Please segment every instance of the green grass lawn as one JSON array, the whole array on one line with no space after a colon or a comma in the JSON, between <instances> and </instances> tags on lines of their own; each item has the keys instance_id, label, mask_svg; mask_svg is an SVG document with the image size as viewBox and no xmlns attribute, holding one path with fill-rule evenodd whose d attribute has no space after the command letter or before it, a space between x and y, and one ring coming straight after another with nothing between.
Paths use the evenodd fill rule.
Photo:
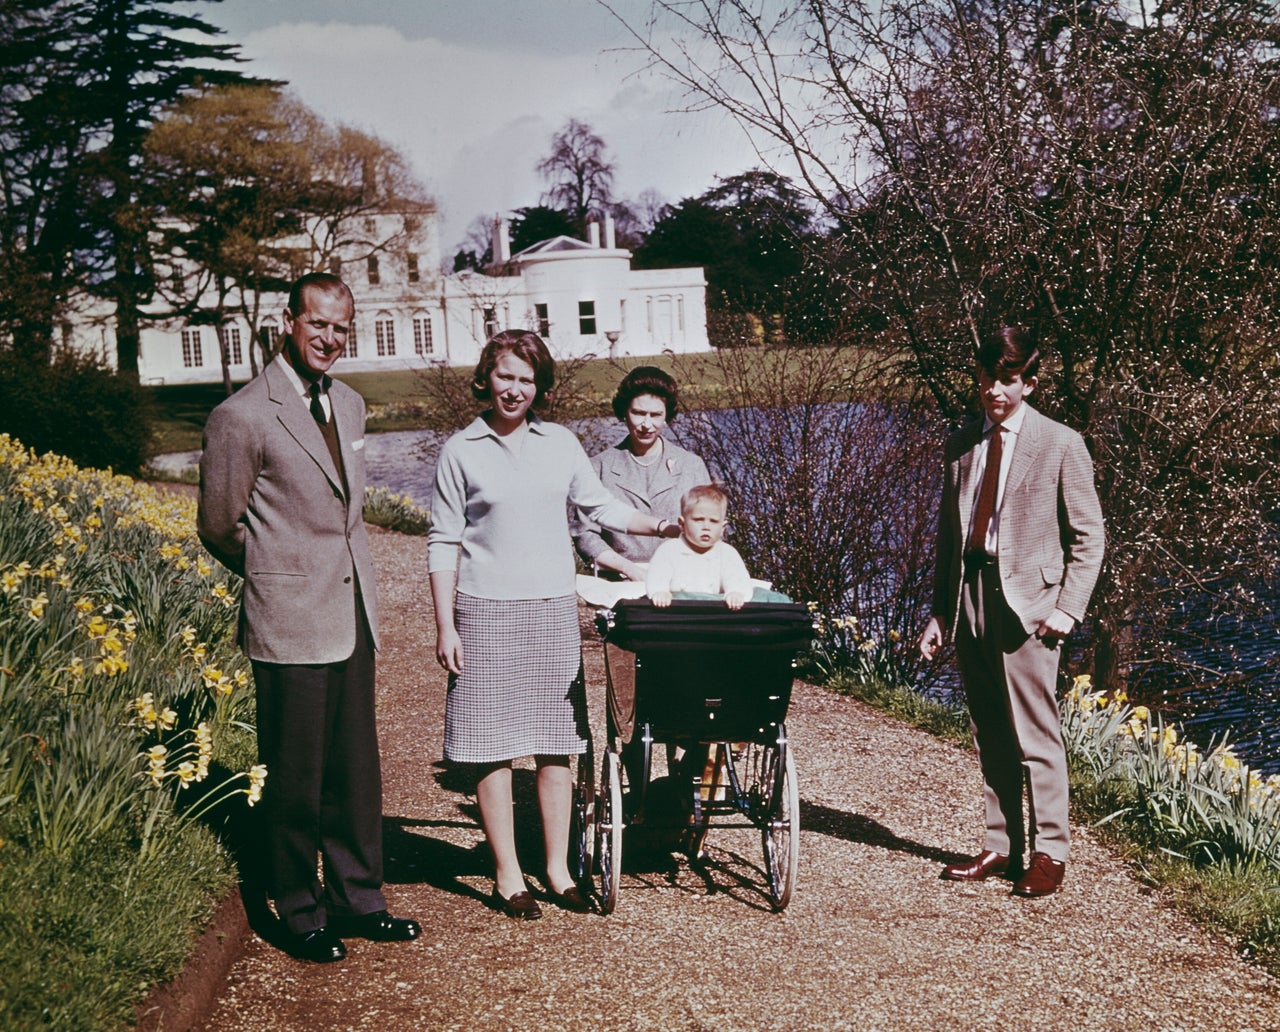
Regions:
<instances>
[{"instance_id":1,"label":"green grass lawn","mask_svg":"<svg viewBox=\"0 0 1280 1032\"><path fill-rule=\"evenodd\" d=\"M569 360L557 363L559 397L551 418L560 420L610 415L610 402L619 381L637 365L654 365L671 373L680 384L682 410L695 411L752 403L753 385L774 385L764 391L776 402L779 382L795 383L797 397L811 398L822 383L838 394L846 372L871 360L869 355L850 348L839 349L755 347L677 356L667 354L616 359ZM469 395L471 367L345 373L337 377L362 394L370 407L369 432L460 427L479 407ZM205 385L149 387L155 414L151 455L198 450L207 414L226 396L221 383ZM880 373L880 382L892 387L893 374Z\"/></svg>"},{"instance_id":2,"label":"green grass lawn","mask_svg":"<svg viewBox=\"0 0 1280 1032\"><path fill-rule=\"evenodd\" d=\"M362 394L370 407L369 431L374 432L425 428L433 424L432 412L438 409L439 381L442 376L452 381L451 392L465 399L472 371L471 367L457 367L444 370L405 370L344 373L337 378ZM202 431L209 412L226 397L221 383L202 385L164 386L148 388L156 414L151 455L200 449ZM594 359L565 366L573 375L561 419L605 415L617 383L631 367L646 363L676 373L671 355L624 359ZM714 355L680 357L681 373L692 369L711 377L715 368Z\"/></svg>"}]
</instances>

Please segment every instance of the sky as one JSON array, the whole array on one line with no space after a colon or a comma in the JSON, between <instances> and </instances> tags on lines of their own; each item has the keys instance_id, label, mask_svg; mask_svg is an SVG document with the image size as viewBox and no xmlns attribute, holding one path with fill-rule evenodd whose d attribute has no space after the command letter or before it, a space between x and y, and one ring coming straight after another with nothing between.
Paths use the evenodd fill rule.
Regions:
<instances>
[{"instance_id":1,"label":"sky","mask_svg":"<svg viewBox=\"0 0 1280 1032\"><path fill-rule=\"evenodd\" d=\"M627 30L596 0L228 0L199 3L192 11L226 32L218 41L240 44L249 74L288 81L291 92L323 117L373 133L405 154L440 206L442 258L452 254L474 219L540 203L546 185L534 168L550 151L551 138L571 117L588 123L604 141L615 166L615 195L631 199L652 188L671 203L704 192L717 180L762 164L742 129L720 111L690 113L678 88L650 69ZM609 0L613 9L633 23L642 26L649 0Z\"/></svg>"}]
</instances>

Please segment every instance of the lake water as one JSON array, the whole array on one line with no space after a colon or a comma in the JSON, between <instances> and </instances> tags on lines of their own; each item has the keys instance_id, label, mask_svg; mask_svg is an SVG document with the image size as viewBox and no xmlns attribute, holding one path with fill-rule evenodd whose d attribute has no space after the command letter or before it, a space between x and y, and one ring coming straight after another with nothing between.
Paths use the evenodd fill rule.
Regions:
<instances>
[{"instance_id":1,"label":"lake water","mask_svg":"<svg viewBox=\"0 0 1280 1032\"><path fill-rule=\"evenodd\" d=\"M1209 691L1192 688L1177 694L1180 705L1177 717L1190 735L1202 745L1227 733L1239 756L1263 773L1280 773L1280 724L1274 717L1280 710L1280 622L1275 615L1280 606L1273 606L1271 620L1245 627L1217 625L1212 635L1199 634L1190 649L1198 662L1208 670L1236 672L1226 683ZM404 431L371 434L365 438L368 483L406 496L422 507L430 507L436 453L447 435L430 431ZM613 418L571 422L590 453L622 438L621 425ZM172 471L196 463L199 452L158 456L152 464ZM1188 627L1197 620L1194 607L1188 607ZM679 442L678 424L672 427L672 437ZM1163 672L1153 669L1147 676L1160 677Z\"/></svg>"}]
</instances>

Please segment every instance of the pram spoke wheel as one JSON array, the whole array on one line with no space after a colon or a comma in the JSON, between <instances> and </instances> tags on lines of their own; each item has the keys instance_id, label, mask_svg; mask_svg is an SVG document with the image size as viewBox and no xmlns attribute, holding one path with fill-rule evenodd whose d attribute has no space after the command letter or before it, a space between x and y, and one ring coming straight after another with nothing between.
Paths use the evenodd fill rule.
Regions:
<instances>
[{"instance_id":1,"label":"pram spoke wheel","mask_svg":"<svg viewBox=\"0 0 1280 1032\"><path fill-rule=\"evenodd\" d=\"M761 799L762 837L770 900L775 910L781 911L788 905L794 886L799 857L799 805L798 778L793 754L781 734L781 746L767 746L764 751L769 775L762 783L762 790L767 794Z\"/></svg>"},{"instance_id":2,"label":"pram spoke wheel","mask_svg":"<svg viewBox=\"0 0 1280 1032\"><path fill-rule=\"evenodd\" d=\"M610 747L605 753L602 765L600 788L595 807L596 855L600 878L601 913L608 914L614 910L619 896L624 822L622 804L621 769L617 753Z\"/></svg>"},{"instance_id":3,"label":"pram spoke wheel","mask_svg":"<svg viewBox=\"0 0 1280 1032\"><path fill-rule=\"evenodd\" d=\"M570 868L576 882L581 884L592 876L593 871L594 837L595 787L594 757L589 744L587 752L577 757L577 769L571 815L569 850Z\"/></svg>"}]
</instances>

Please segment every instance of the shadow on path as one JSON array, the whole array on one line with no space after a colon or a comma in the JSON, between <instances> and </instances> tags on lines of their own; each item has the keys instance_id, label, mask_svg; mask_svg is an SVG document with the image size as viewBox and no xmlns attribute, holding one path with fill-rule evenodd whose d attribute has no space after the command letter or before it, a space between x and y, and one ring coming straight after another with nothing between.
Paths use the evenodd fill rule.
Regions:
<instances>
[{"instance_id":1,"label":"shadow on path","mask_svg":"<svg viewBox=\"0 0 1280 1032\"><path fill-rule=\"evenodd\" d=\"M802 800L800 807L801 828L804 833L826 835L851 842L860 843L907 854L943 864L955 862L968 858L966 854L926 845L910 839L903 838L871 818Z\"/></svg>"}]
</instances>

